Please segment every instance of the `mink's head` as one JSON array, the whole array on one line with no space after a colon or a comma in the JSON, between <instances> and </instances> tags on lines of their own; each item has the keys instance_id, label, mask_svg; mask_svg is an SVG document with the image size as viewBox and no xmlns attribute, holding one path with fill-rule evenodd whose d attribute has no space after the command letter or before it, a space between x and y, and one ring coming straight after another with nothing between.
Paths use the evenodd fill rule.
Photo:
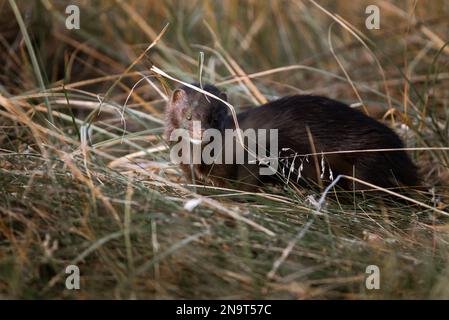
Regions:
<instances>
[{"instance_id":1,"label":"mink's head","mask_svg":"<svg viewBox=\"0 0 449 320\"><path fill-rule=\"evenodd\" d=\"M220 101L188 87L182 86L175 90L169 100L166 107L166 116L164 138L169 141L170 135L174 129L183 129L188 130L190 137L196 137L201 139L204 131L211 128L222 130L225 119L228 113L228 109L226 105ZM219 91L219 89L211 85L205 85L202 89L226 101L226 94ZM193 132L199 128L198 124L200 124L201 132ZM197 87L201 87L197 84L193 85Z\"/></svg>"}]
</instances>

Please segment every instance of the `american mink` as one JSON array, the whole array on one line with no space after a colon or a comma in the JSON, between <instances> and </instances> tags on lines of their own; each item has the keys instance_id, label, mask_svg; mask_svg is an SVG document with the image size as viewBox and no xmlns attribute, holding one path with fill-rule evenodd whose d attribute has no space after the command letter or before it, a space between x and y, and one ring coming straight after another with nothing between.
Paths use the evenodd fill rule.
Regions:
<instances>
[{"instance_id":1,"label":"american mink","mask_svg":"<svg viewBox=\"0 0 449 320\"><path fill-rule=\"evenodd\" d=\"M418 182L417 169L405 151L386 151L337 153L347 150L394 149L404 148L402 141L390 128L359 111L354 109L343 103L325 97L306 95L295 95L281 98L238 114L237 117L240 129L278 129L278 151L279 163L276 176L260 176L259 169L263 162L249 162L247 153L244 164L207 164L203 162L194 165L180 164L188 180L194 179L220 186L228 185L227 181L232 180L238 183L238 189L253 190L264 183L270 181L299 183L310 182L329 183L340 174L354 177L385 188L416 186ZM187 129L191 137L193 133L193 121L201 121L200 143L202 149L205 145L203 138L204 130L212 128L224 133L225 129L235 129L235 124L227 106L223 103L186 86L182 86L174 91L166 107L165 137L167 141L174 129L180 128ZM364 185L343 179L337 184L349 191L354 188L358 190L370 189ZM213 85L205 85L204 90L226 101L226 95ZM225 156L225 152L213 156L217 158Z\"/></svg>"}]
</instances>

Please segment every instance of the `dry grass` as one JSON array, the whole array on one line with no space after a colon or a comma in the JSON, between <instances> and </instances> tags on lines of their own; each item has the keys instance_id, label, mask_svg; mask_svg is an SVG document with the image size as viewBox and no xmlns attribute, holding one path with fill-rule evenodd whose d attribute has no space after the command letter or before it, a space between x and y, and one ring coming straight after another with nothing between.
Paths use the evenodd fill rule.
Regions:
<instances>
[{"instance_id":1,"label":"dry grass","mask_svg":"<svg viewBox=\"0 0 449 320\"><path fill-rule=\"evenodd\" d=\"M364 27L366 2L319 1L80 1L81 29L69 31L64 27L66 1L0 1L0 115L0 298L276 298L299 299L324 298L449 298L449 226L447 217L449 196L449 106L448 73L449 5L444 1L375 1L381 9L381 29L369 31ZM204 52L203 82L213 82L228 92L232 105L239 109L283 95L299 93L321 94L367 108L371 115L386 120L404 139L430 191L411 193L412 202L394 196L370 198L355 193L342 198L340 190L329 189L324 205L318 210L319 190L299 190L295 186L269 187L257 193L184 184L180 171L170 163L167 149L161 138L165 100L176 83L151 71L152 65L182 81L198 81L200 52ZM81 269L81 291L65 290L65 266L76 263ZM365 267L374 264L381 269L381 290L365 289Z\"/></svg>"}]
</instances>

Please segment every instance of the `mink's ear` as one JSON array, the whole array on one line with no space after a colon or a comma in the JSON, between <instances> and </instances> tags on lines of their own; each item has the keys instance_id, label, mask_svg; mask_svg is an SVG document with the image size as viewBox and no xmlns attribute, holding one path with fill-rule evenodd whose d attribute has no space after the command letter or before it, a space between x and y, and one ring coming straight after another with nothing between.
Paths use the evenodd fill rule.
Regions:
<instances>
[{"instance_id":1,"label":"mink's ear","mask_svg":"<svg viewBox=\"0 0 449 320\"><path fill-rule=\"evenodd\" d=\"M227 102L227 94L223 92L222 91L219 95L219 97L223 100Z\"/></svg>"},{"instance_id":2,"label":"mink's ear","mask_svg":"<svg viewBox=\"0 0 449 320\"><path fill-rule=\"evenodd\" d=\"M228 115L229 111L228 107L222 103L220 101L220 107L218 112L220 115L220 117L226 117ZM227 94L223 92L220 92L219 97L220 98L225 101L227 102Z\"/></svg>"},{"instance_id":3,"label":"mink's ear","mask_svg":"<svg viewBox=\"0 0 449 320\"><path fill-rule=\"evenodd\" d=\"M182 89L177 89L172 93L171 102L173 104L177 104L187 97L187 96L186 92Z\"/></svg>"},{"instance_id":4,"label":"mink's ear","mask_svg":"<svg viewBox=\"0 0 449 320\"><path fill-rule=\"evenodd\" d=\"M185 90L181 89L176 89L172 94L166 106L166 113L168 116L172 116L176 114L177 114L177 110L182 109L182 106L185 106L187 103L187 94Z\"/></svg>"}]
</instances>

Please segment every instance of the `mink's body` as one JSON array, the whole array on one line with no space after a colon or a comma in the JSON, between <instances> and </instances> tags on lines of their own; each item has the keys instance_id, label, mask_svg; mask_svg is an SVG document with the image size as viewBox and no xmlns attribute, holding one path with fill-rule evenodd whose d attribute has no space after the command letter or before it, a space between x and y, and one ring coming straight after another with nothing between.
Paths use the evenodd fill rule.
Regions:
<instances>
[{"instance_id":1,"label":"mink's body","mask_svg":"<svg viewBox=\"0 0 449 320\"><path fill-rule=\"evenodd\" d=\"M327 183L341 174L355 177L378 186L388 188L418 185L417 170L405 151L331 153L346 150L399 149L404 147L400 138L388 127L357 110L351 108L345 104L325 97L296 95L282 98L238 114L237 118L240 129L278 129L278 147L280 159L278 173L279 181L301 182L322 180ZM185 128L190 130L189 122L200 119L203 129L216 128L223 132L227 128L232 129L236 127L224 104L210 97L206 99L204 95L186 87L176 90L167 108L166 138L174 128ZM252 189L267 181L273 181L273 176L259 176L258 165L245 163L230 165L215 164L211 165L200 164L194 166L196 179L207 180L217 185L225 185L224 180L237 180L240 184L239 188ZM365 185L346 180L338 184L347 189L367 189ZM212 86L205 86L204 90L225 99L218 89ZM183 165L183 170L190 179L192 170L189 165ZM182 117L186 111L191 113L190 121ZM299 156L313 153L312 142L317 156Z\"/></svg>"}]
</instances>

